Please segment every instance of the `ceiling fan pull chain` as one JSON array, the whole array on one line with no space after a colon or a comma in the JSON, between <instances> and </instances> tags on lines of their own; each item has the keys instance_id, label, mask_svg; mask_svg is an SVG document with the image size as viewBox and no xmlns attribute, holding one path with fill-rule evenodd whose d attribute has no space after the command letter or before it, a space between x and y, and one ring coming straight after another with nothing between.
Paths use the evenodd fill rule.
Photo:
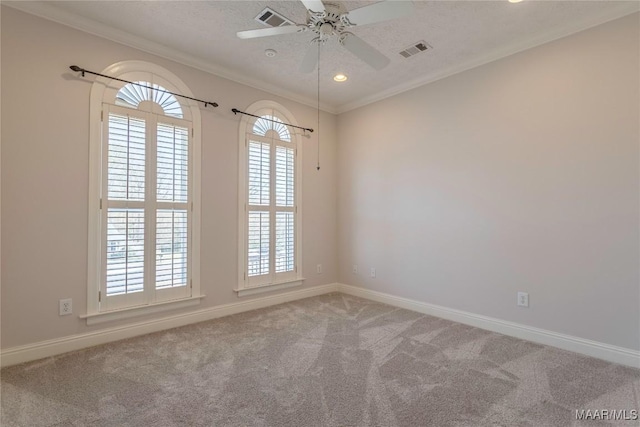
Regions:
<instances>
[{"instance_id":1,"label":"ceiling fan pull chain","mask_svg":"<svg viewBox=\"0 0 640 427\"><path fill-rule=\"evenodd\" d=\"M317 145L317 170L320 171L320 51L323 43L318 39L317 60L317 124L318 132L317 136L318 140Z\"/></svg>"}]
</instances>

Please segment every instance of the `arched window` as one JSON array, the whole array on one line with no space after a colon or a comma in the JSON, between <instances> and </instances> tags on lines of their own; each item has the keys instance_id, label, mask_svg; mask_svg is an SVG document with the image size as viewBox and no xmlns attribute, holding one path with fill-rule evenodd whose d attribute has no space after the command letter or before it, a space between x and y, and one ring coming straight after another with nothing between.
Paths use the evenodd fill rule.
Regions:
<instances>
[{"instance_id":1,"label":"arched window","mask_svg":"<svg viewBox=\"0 0 640 427\"><path fill-rule=\"evenodd\" d=\"M301 224L300 220L301 204L300 154L299 137L286 123L295 124L294 118L280 105L265 100L252 105L248 112L260 117L244 118L240 127L240 210L241 214L239 231L240 265L238 292L240 296L248 294L301 284Z\"/></svg>"},{"instance_id":2,"label":"arched window","mask_svg":"<svg viewBox=\"0 0 640 427\"><path fill-rule=\"evenodd\" d=\"M168 301L177 301L182 307L187 302L196 303L199 299L199 247L194 243L199 232L200 122L198 105L167 92L192 95L188 89L175 75L156 65L139 61L128 61L110 66L102 73L133 82L125 83L104 78L95 79L91 95L90 195L88 324L120 317L123 309L132 308L126 316L137 310L143 314L149 307L158 312L157 303L169 308Z\"/></svg>"}]
</instances>

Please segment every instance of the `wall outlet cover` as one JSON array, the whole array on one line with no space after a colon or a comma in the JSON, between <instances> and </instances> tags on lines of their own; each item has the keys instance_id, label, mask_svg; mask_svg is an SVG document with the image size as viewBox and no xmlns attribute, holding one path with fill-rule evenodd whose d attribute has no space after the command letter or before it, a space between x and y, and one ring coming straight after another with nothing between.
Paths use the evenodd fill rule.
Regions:
<instances>
[{"instance_id":1,"label":"wall outlet cover","mask_svg":"<svg viewBox=\"0 0 640 427\"><path fill-rule=\"evenodd\" d=\"M72 314L72 299L63 299L59 300L59 314L60 316L64 315L68 315Z\"/></svg>"},{"instance_id":2,"label":"wall outlet cover","mask_svg":"<svg viewBox=\"0 0 640 427\"><path fill-rule=\"evenodd\" d=\"M518 292L517 295L517 305L523 307L529 307L529 294L525 292Z\"/></svg>"}]
</instances>

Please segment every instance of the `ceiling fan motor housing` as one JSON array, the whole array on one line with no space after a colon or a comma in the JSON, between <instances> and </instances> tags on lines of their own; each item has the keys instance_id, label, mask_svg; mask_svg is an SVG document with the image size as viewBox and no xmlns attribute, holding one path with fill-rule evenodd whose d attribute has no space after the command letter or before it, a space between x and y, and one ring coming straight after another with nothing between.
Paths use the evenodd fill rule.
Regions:
<instances>
[{"instance_id":1,"label":"ceiling fan motor housing","mask_svg":"<svg viewBox=\"0 0 640 427\"><path fill-rule=\"evenodd\" d=\"M339 35L344 31L346 27L351 26L347 18L347 11L341 4L335 3L325 2L325 12L313 12L309 11L307 25L314 33L318 34L319 40L325 41L330 37L334 35Z\"/></svg>"}]
</instances>

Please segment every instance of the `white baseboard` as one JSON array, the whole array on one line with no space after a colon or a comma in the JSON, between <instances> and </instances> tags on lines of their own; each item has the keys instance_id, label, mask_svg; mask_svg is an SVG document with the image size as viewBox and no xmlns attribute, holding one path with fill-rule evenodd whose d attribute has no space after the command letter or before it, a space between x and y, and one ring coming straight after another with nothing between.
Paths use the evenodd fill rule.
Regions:
<instances>
[{"instance_id":1,"label":"white baseboard","mask_svg":"<svg viewBox=\"0 0 640 427\"><path fill-rule=\"evenodd\" d=\"M616 363L640 369L640 351L615 346L520 324L440 306L370 290L343 284L338 284L338 291L347 294L438 317L526 340L559 348Z\"/></svg>"},{"instance_id":2,"label":"white baseboard","mask_svg":"<svg viewBox=\"0 0 640 427\"><path fill-rule=\"evenodd\" d=\"M140 322L120 327L105 329L99 331L65 337L7 349L0 352L0 366L4 367L39 359L110 342L187 325L239 313L333 292L338 291L338 283L333 283L250 300L227 304L144 322Z\"/></svg>"},{"instance_id":3,"label":"white baseboard","mask_svg":"<svg viewBox=\"0 0 640 427\"><path fill-rule=\"evenodd\" d=\"M640 368L640 351L624 348L489 317L435 305L343 284L334 283L255 299L217 306L154 320L65 337L7 349L0 352L0 366L4 367L52 356L93 346L204 321L332 292L340 292L434 316L519 338L559 348L631 367Z\"/></svg>"}]
</instances>

